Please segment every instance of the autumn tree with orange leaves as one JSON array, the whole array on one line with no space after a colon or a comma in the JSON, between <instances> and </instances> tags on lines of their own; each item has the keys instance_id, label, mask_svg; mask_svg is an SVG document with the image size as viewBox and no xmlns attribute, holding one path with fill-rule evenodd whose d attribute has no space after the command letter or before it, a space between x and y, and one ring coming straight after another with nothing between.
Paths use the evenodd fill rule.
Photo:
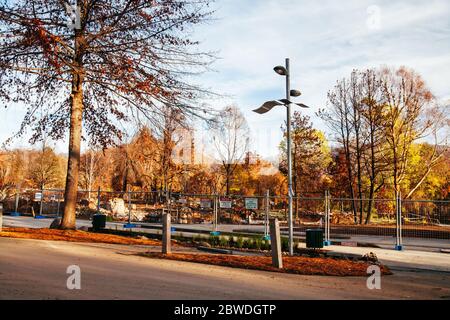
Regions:
<instances>
[{"instance_id":1,"label":"autumn tree with orange leaves","mask_svg":"<svg viewBox=\"0 0 450 320\"><path fill-rule=\"evenodd\" d=\"M65 209L60 228L65 229L75 229L75 212L80 160L81 139L89 140L91 146L107 147L122 137L122 129L117 123L137 118L153 121L162 110L172 108L186 116L204 116L204 110L193 103L205 91L186 82L186 75L204 71L212 57L207 53L195 52L196 43L185 36L190 27L209 17L208 0L120 0L116 1L94 0L79 0L76 4L63 0L0 0L0 101L5 107L17 102L27 107L27 112L16 135L23 135L28 127L32 129L32 143L42 138L43 127L52 139L62 139L69 130L68 163L65 190ZM45 106L47 115L41 118L36 116L36 110Z\"/></svg>"}]
</instances>

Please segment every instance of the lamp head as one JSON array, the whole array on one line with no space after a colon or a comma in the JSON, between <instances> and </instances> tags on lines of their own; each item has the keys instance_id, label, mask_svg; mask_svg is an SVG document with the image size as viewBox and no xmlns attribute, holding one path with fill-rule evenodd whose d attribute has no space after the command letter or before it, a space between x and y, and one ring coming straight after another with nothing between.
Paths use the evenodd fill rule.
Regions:
<instances>
[{"instance_id":1,"label":"lamp head","mask_svg":"<svg viewBox=\"0 0 450 320\"><path fill-rule=\"evenodd\" d=\"M293 97L299 97L301 94L302 93L298 90L293 89L291 90L290 91L290 95Z\"/></svg>"},{"instance_id":2,"label":"lamp head","mask_svg":"<svg viewBox=\"0 0 450 320\"><path fill-rule=\"evenodd\" d=\"M284 76L288 75L287 74L287 71L285 67L281 66L276 66L275 68L274 66L274 71L278 74Z\"/></svg>"}]
</instances>

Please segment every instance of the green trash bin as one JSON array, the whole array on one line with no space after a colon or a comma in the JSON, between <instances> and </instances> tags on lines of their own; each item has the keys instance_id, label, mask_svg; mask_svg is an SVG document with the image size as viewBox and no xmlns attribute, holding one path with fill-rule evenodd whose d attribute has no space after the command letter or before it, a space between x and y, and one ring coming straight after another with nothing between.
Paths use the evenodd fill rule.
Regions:
<instances>
[{"instance_id":1,"label":"green trash bin","mask_svg":"<svg viewBox=\"0 0 450 320\"><path fill-rule=\"evenodd\" d=\"M103 229L106 227L106 215L102 214L95 214L94 213L92 222L93 230L95 231Z\"/></svg>"},{"instance_id":2,"label":"green trash bin","mask_svg":"<svg viewBox=\"0 0 450 320\"><path fill-rule=\"evenodd\" d=\"M323 248L323 244L324 238L322 229L307 229L306 232L306 247L309 248L315 248L313 249Z\"/></svg>"}]
</instances>

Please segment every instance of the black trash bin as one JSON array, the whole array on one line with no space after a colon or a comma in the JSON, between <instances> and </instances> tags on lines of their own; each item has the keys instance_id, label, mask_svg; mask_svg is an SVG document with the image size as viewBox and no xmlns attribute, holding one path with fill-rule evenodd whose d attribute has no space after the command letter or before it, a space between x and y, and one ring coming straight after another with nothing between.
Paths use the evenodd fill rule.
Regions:
<instances>
[{"instance_id":1,"label":"black trash bin","mask_svg":"<svg viewBox=\"0 0 450 320\"><path fill-rule=\"evenodd\" d=\"M95 231L103 229L106 227L106 215L102 214L95 214L94 213L92 222L93 230Z\"/></svg>"},{"instance_id":2,"label":"black trash bin","mask_svg":"<svg viewBox=\"0 0 450 320\"><path fill-rule=\"evenodd\" d=\"M309 248L315 248L313 249L323 248L323 244L324 238L322 229L307 229L306 232L306 247Z\"/></svg>"}]
</instances>

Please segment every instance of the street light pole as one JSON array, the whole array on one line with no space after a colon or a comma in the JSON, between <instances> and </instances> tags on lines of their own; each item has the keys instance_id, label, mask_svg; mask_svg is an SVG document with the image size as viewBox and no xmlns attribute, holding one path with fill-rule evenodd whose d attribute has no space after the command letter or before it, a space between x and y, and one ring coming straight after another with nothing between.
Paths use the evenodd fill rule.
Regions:
<instances>
[{"instance_id":1,"label":"street light pole","mask_svg":"<svg viewBox=\"0 0 450 320\"><path fill-rule=\"evenodd\" d=\"M288 218L289 240L289 255L293 256L293 210L292 206L293 202L292 177L292 162L291 139L291 103L288 102L286 105L287 111L287 151L288 173ZM290 90L290 64L289 58L286 58L286 98L289 102L291 97Z\"/></svg>"},{"instance_id":2,"label":"street light pole","mask_svg":"<svg viewBox=\"0 0 450 320\"><path fill-rule=\"evenodd\" d=\"M281 66L275 66L274 71L280 75L286 77L286 99L273 100L267 101L258 108L253 110L255 112L259 114L264 114L268 112L276 106L285 106L287 113L287 151L288 173L288 218L289 240L289 255L293 255L293 248L294 244L293 235L293 206L292 171L291 130L291 105L294 104L303 108L309 108L308 106L302 103L294 103L289 99L292 97L298 97L302 94L299 90L290 90L290 71L289 58L286 58L285 67Z\"/></svg>"}]
</instances>

